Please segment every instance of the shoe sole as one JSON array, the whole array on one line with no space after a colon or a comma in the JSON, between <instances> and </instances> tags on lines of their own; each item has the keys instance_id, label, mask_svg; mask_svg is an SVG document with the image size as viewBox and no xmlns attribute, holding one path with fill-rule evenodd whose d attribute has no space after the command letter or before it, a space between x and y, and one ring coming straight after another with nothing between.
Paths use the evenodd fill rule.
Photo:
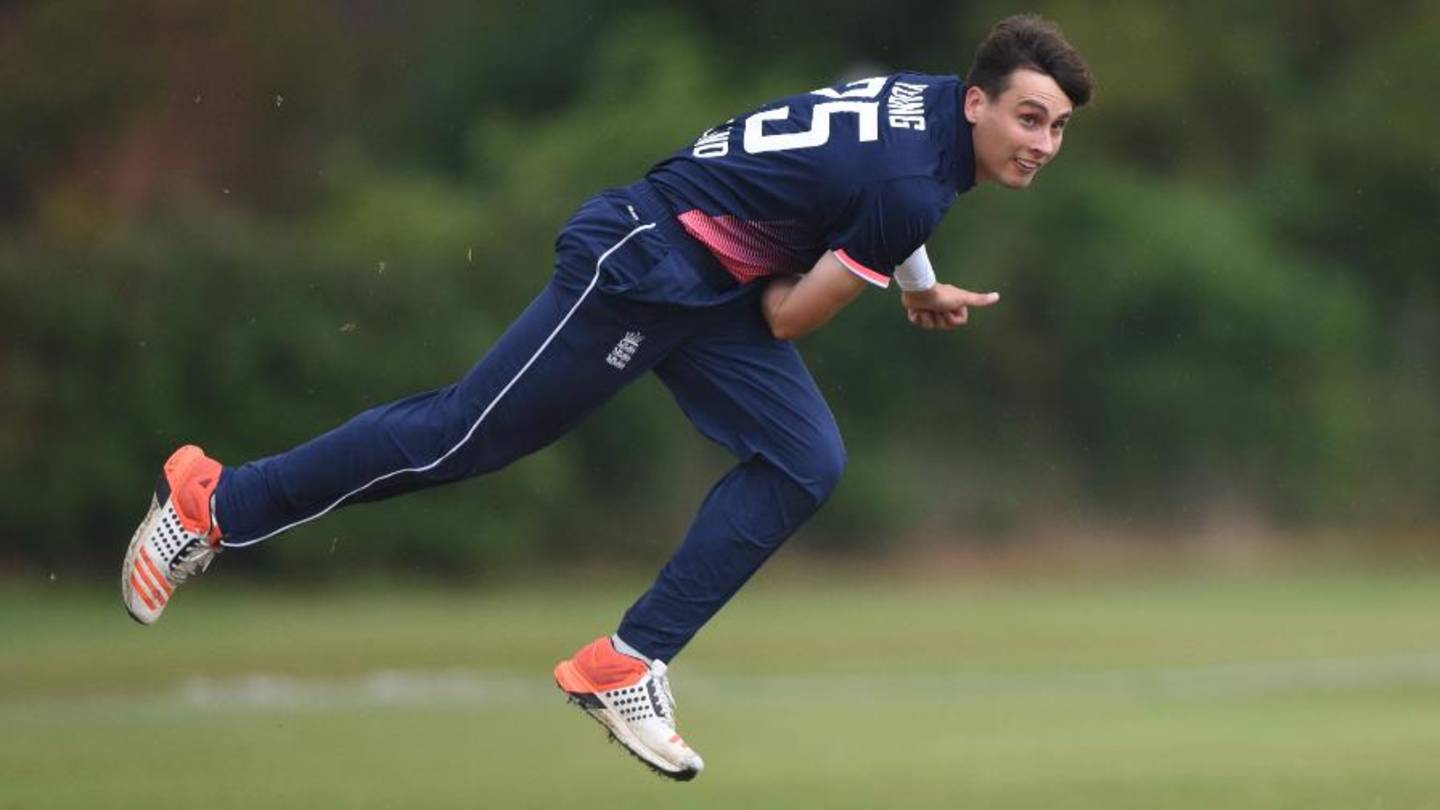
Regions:
<instances>
[{"instance_id":1,"label":"shoe sole","mask_svg":"<svg viewBox=\"0 0 1440 810\"><path fill-rule=\"evenodd\" d=\"M155 620L147 621L134 613L130 607L135 596L133 587L130 582L130 576L134 568L138 551L155 521L161 517L162 505L157 494L152 497L152 504L133 535L122 566L121 582L122 588L122 600L127 614L130 618L143 626L152 626ZM158 620L159 614L154 618Z\"/></svg>"},{"instance_id":2,"label":"shoe sole","mask_svg":"<svg viewBox=\"0 0 1440 810\"><path fill-rule=\"evenodd\" d=\"M607 730L610 739L655 773L672 780L684 782L694 779L700 772L692 768L674 769L640 741L611 705L604 699L583 674L568 661L563 661L556 668L556 684L567 696L567 702L577 706ZM585 684L589 692L577 692L566 689L561 678L577 683Z\"/></svg>"}]
</instances>

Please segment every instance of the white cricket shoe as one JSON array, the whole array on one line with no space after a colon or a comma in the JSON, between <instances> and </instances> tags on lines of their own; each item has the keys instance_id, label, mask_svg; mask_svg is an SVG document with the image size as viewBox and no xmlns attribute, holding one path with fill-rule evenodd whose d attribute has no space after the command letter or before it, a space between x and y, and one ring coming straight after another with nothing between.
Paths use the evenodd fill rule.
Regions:
<instances>
[{"instance_id":1,"label":"white cricket shoe","mask_svg":"<svg viewBox=\"0 0 1440 810\"><path fill-rule=\"evenodd\" d=\"M660 775L680 781L692 780L704 767L703 759L688 746L676 731L675 704L668 682L666 665L658 660L648 663L641 659L617 651L609 637L602 637L580 649L575 655L555 666L554 675L558 686L568 694L570 702L578 705L609 730L611 738L621 744L643 763Z\"/></svg>"},{"instance_id":2,"label":"white cricket shoe","mask_svg":"<svg viewBox=\"0 0 1440 810\"><path fill-rule=\"evenodd\" d=\"M213 499L222 468L219 463L207 457L199 447L186 445L174 452L166 462L158 480L150 508L132 538L123 564L121 580L123 601L130 616L142 624L152 625L160 618L176 588L191 576L206 569L220 549L220 529L213 516Z\"/></svg>"}]
</instances>

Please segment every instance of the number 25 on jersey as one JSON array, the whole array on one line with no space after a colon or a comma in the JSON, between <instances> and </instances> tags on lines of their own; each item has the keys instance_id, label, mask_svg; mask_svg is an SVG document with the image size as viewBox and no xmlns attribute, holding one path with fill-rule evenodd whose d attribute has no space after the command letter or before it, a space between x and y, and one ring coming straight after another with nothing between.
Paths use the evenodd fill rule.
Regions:
<instances>
[{"instance_id":1,"label":"number 25 on jersey","mask_svg":"<svg viewBox=\"0 0 1440 810\"><path fill-rule=\"evenodd\" d=\"M830 117L836 114L852 114L858 117L857 135L860 142L878 140L879 103L877 99L888 77L873 77L845 84L844 89L822 88L811 93L832 100L817 102L812 106L810 126L804 130L781 133L766 133L766 122L787 121L790 115L790 105L784 105L754 113L744 120L742 148L749 154L756 154L818 147L828 142L831 136ZM716 158L728 155L731 119L722 126L706 131L695 144L691 154L698 158Z\"/></svg>"}]
</instances>

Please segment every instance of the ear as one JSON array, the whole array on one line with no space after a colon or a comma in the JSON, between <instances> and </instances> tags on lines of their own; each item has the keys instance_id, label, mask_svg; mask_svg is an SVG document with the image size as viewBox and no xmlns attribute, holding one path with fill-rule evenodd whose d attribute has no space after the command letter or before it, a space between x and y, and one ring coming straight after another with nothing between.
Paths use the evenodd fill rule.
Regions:
<instances>
[{"instance_id":1,"label":"ear","mask_svg":"<svg viewBox=\"0 0 1440 810\"><path fill-rule=\"evenodd\" d=\"M981 87L971 85L967 88L964 100L964 113L967 120L971 125L978 123L981 113L988 102L988 98Z\"/></svg>"}]
</instances>

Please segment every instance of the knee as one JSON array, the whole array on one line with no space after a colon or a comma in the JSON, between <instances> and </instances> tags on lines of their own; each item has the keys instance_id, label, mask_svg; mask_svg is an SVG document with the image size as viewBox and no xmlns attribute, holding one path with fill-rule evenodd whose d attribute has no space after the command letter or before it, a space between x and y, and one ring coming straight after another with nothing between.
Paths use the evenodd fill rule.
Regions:
<instances>
[{"instance_id":1,"label":"knee","mask_svg":"<svg viewBox=\"0 0 1440 810\"><path fill-rule=\"evenodd\" d=\"M836 433L815 445L807 456L794 472L798 483L814 500L817 507L826 501L839 483L847 462L847 453L842 440Z\"/></svg>"}]
</instances>

